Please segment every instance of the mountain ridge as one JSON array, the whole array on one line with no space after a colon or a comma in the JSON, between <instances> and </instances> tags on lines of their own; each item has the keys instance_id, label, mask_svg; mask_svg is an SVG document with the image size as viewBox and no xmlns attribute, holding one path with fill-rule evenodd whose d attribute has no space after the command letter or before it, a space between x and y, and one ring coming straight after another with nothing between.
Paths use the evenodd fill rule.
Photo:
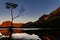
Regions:
<instances>
[{"instance_id":1,"label":"mountain ridge","mask_svg":"<svg viewBox=\"0 0 60 40\"><path fill-rule=\"evenodd\" d=\"M11 26L11 21L6 21L4 22L0 25L0 27L10 27ZM20 27L24 24L22 23L12 23L14 25L11 27Z\"/></svg>"},{"instance_id":2,"label":"mountain ridge","mask_svg":"<svg viewBox=\"0 0 60 40\"><path fill-rule=\"evenodd\" d=\"M30 23L27 24L27 22L24 26L23 24L23 27L32 27L30 26L34 27L38 27L41 28L39 27L44 28L48 27L47 28L49 27L50 28L54 28L58 26L59 26L60 20L59 22L60 18L60 7L58 8L50 13L51 14L46 15L42 15L37 21ZM56 24L56 25L55 26L55 24Z\"/></svg>"}]
</instances>

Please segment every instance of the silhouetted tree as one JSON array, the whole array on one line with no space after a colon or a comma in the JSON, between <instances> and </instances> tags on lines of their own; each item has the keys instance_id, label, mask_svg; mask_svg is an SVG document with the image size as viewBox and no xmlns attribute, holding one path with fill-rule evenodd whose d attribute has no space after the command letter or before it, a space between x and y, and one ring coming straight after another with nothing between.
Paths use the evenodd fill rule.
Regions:
<instances>
[{"instance_id":1,"label":"silhouetted tree","mask_svg":"<svg viewBox=\"0 0 60 40\"><path fill-rule=\"evenodd\" d=\"M17 7L17 4L11 3L6 3L6 8L10 9L11 11L11 19L12 17L11 22L11 27L9 29L10 34L10 38L11 40L11 36L13 31L12 27L13 25L13 15L12 10Z\"/></svg>"},{"instance_id":2,"label":"silhouetted tree","mask_svg":"<svg viewBox=\"0 0 60 40\"><path fill-rule=\"evenodd\" d=\"M11 22L11 27L9 29L10 35L10 39L13 31L12 27L13 25L13 20L19 17L20 16L22 15L19 15L23 12L24 12L25 9L22 7L21 8L20 10L19 8L20 12L16 17L13 17L13 15L12 10L18 6L19 5L12 3L8 3L7 1L6 5L6 9L7 8L11 10L11 19L12 17Z\"/></svg>"}]
</instances>

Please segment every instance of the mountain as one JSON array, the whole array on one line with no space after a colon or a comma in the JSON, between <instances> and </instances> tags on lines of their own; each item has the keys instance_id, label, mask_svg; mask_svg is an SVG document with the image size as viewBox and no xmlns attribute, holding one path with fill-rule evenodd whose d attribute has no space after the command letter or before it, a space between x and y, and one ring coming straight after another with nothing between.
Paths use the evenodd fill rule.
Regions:
<instances>
[{"instance_id":1,"label":"mountain","mask_svg":"<svg viewBox=\"0 0 60 40\"><path fill-rule=\"evenodd\" d=\"M6 21L4 22L0 25L0 27L10 27L11 26L11 21ZM20 27L24 24L22 23L12 23L14 25L11 27Z\"/></svg>"},{"instance_id":2,"label":"mountain","mask_svg":"<svg viewBox=\"0 0 60 40\"><path fill-rule=\"evenodd\" d=\"M60 19L60 7L58 8L49 14L48 19L49 20Z\"/></svg>"},{"instance_id":3,"label":"mountain","mask_svg":"<svg viewBox=\"0 0 60 40\"><path fill-rule=\"evenodd\" d=\"M39 27L43 28L47 28L45 27L50 28L54 28L58 26L59 28L60 24L59 26L60 22L59 19L60 21L60 7L58 8L52 12L48 15L44 15L40 17L37 21L33 22L29 22L22 26L25 27L36 27L41 28Z\"/></svg>"},{"instance_id":4,"label":"mountain","mask_svg":"<svg viewBox=\"0 0 60 40\"><path fill-rule=\"evenodd\" d=\"M37 20L38 22L41 21L45 21L52 20L58 18L60 18L60 7L58 8L52 12L48 15L44 15L39 18L39 20Z\"/></svg>"},{"instance_id":5,"label":"mountain","mask_svg":"<svg viewBox=\"0 0 60 40\"><path fill-rule=\"evenodd\" d=\"M36 22L41 23L39 22L43 22L47 20L49 15L44 15L40 17Z\"/></svg>"},{"instance_id":6,"label":"mountain","mask_svg":"<svg viewBox=\"0 0 60 40\"><path fill-rule=\"evenodd\" d=\"M60 22L59 19L60 21L60 7L58 8L52 12L48 15L44 15L39 18L36 22L34 22L36 26L38 23L38 26L43 27L59 27L60 25L59 26Z\"/></svg>"},{"instance_id":7,"label":"mountain","mask_svg":"<svg viewBox=\"0 0 60 40\"><path fill-rule=\"evenodd\" d=\"M55 15L60 14L60 7L58 8L49 14L51 16Z\"/></svg>"},{"instance_id":8,"label":"mountain","mask_svg":"<svg viewBox=\"0 0 60 40\"><path fill-rule=\"evenodd\" d=\"M22 32L25 32L31 34L33 33L39 35L41 39L42 38L45 36L52 38L50 39L52 40L56 39L56 40L60 39L59 34L60 36L60 7L58 8L52 12L50 14L41 16L37 21L33 22L29 22L23 25L22 28L34 28L32 27L37 28L49 28L51 29L47 29L35 30L27 30L29 31L25 30L27 31L23 30Z\"/></svg>"}]
</instances>

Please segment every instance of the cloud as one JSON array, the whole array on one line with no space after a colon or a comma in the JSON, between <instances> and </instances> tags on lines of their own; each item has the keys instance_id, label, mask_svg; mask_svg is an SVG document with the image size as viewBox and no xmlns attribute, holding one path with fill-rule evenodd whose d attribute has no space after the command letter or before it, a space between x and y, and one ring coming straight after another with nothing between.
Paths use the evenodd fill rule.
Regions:
<instances>
[{"instance_id":1,"label":"cloud","mask_svg":"<svg viewBox=\"0 0 60 40\"><path fill-rule=\"evenodd\" d=\"M13 35L12 33L12 38L15 39L22 39L20 38L29 39L37 39L41 40L38 35L32 34L32 35L25 33L14 33Z\"/></svg>"}]
</instances>

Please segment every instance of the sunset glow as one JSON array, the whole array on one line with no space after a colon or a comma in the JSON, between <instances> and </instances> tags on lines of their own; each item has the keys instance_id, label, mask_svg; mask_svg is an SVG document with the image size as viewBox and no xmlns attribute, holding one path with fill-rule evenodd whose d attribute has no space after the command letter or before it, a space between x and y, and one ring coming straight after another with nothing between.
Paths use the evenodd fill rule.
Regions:
<instances>
[{"instance_id":1,"label":"sunset glow","mask_svg":"<svg viewBox=\"0 0 60 40\"><path fill-rule=\"evenodd\" d=\"M41 15L46 14L48 14L60 6L60 1L59 3L60 0L36 0L38 1L34 0L0 0L0 24L4 22L5 21L9 21L7 20L11 21L11 17L10 10L6 8L6 7L5 3L8 2L10 2L18 4L18 7L17 8L13 10L14 17L18 15L20 11L19 10L22 5L25 9L25 13L24 11L21 16L18 18L14 20L14 22L21 23L26 23L32 21L33 22L39 19L40 16L41 18ZM45 7L45 5L46 5L46 6Z\"/></svg>"}]
</instances>

